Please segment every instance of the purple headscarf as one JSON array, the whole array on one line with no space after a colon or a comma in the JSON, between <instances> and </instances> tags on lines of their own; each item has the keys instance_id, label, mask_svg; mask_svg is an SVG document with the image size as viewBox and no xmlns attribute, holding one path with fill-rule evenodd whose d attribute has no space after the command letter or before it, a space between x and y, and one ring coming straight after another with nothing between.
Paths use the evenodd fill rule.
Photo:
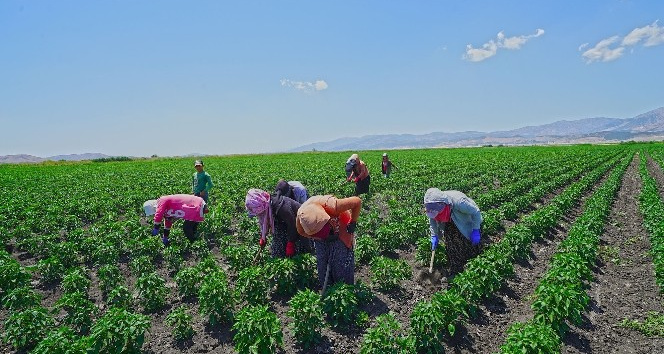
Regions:
<instances>
[{"instance_id":1,"label":"purple headscarf","mask_svg":"<svg viewBox=\"0 0 664 354\"><path fill-rule=\"evenodd\" d=\"M261 238L265 240L267 236L267 234L274 231L274 222L270 205L270 194L263 190L259 189L250 189L247 194L245 200L245 205L250 217L257 216L258 218L259 224L261 231Z\"/></svg>"}]
</instances>

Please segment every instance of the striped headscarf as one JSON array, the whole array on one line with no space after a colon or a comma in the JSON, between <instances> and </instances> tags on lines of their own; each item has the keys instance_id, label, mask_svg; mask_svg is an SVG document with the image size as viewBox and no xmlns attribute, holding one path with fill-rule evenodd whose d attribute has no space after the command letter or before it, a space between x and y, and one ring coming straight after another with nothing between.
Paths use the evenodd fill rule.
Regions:
<instances>
[{"instance_id":1,"label":"striped headscarf","mask_svg":"<svg viewBox=\"0 0 664 354\"><path fill-rule=\"evenodd\" d=\"M247 194L245 200L245 205L250 217L256 216L258 218L262 239L266 239L267 234L274 231L274 221L270 205L270 194L263 190L259 189L250 189Z\"/></svg>"}]
</instances>

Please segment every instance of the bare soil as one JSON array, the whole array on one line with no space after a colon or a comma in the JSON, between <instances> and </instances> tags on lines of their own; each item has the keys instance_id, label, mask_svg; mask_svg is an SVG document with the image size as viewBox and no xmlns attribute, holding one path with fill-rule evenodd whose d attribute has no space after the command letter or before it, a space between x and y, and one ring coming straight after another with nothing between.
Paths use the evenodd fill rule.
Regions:
<instances>
[{"instance_id":1,"label":"bare soil","mask_svg":"<svg viewBox=\"0 0 664 354\"><path fill-rule=\"evenodd\" d=\"M584 195L576 206L564 216L557 226L541 239L535 242L532 247L529 259L514 264L514 277L510 278L498 293L483 302L479 307L476 316L468 321L462 330L452 338L446 346L447 350L460 353L491 353L498 352L505 341L507 331L510 325L517 322L526 322L534 316L530 307L532 295L541 277L545 273L558 245L564 240L571 225L577 217L581 215L586 198L608 178L609 172L599 180L592 189ZM554 195L548 197L538 205L547 205ZM564 188L560 188L555 194L559 194Z\"/></svg>"},{"instance_id":2,"label":"bare soil","mask_svg":"<svg viewBox=\"0 0 664 354\"><path fill-rule=\"evenodd\" d=\"M638 203L638 198L642 185L638 168L640 161L637 154L622 180L622 185L614 202L600 245L600 258L588 293L591 297L591 307L582 325L573 328L564 339L563 353L656 353L664 351L664 338L648 338L639 332L619 325L624 319L633 319L644 320L648 311L663 311L663 299L655 282L654 267L649 253L650 245L647 232L642 226L643 220ZM660 170L660 182L664 181Z\"/></svg>"}]
</instances>

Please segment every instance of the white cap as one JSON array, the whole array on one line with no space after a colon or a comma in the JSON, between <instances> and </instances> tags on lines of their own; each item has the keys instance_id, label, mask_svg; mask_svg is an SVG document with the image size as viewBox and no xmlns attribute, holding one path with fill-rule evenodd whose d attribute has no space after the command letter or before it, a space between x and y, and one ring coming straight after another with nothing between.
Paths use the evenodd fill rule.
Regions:
<instances>
[{"instance_id":1,"label":"white cap","mask_svg":"<svg viewBox=\"0 0 664 354\"><path fill-rule=\"evenodd\" d=\"M382 153L384 154L381 156L386 157L388 156L387 153Z\"/></svg>"},{"instance_id":2,"label":"white cap","mask_svg":"<svg viewBox=\"0 0 664 354\"><path fill-rule=\"evenodd\" d=\"M150 216L156 214L157 200L148 200L143 204L143 208L146 216Z\"/></svg>"}]
</instances>

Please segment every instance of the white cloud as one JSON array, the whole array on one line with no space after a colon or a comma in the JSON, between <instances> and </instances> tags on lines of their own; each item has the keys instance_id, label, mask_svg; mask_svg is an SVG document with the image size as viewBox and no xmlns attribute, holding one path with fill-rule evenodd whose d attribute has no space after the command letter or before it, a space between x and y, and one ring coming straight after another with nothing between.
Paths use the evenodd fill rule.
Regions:
<instances>
[{"instance_id":1,"label":"white cloud","mask_svg":"<svg viewBox=\"0 0 664 354\"><path fill-rule=\"evenodd\" d=\"M643 40L645 40L644 46L646 47L658 45L664 43L664 27L659 27L656 20L653 24L645 26L641 28L637 28L631 31L622 41L622 45L627 46L632 46L637 44Z\"/></svg>"},{"instance_id":2,"label":"white cloud","mask_svg":"<svg viewBox=\"0 0 664 354\"><path fill-rule=\"evenodd\" d=\"M492 40L482 45L482 48L474 48L469 43L466 48L466 52L463 58L469 61L478 62L496 55L499 48L509 49L514 50L519 49L529 40L540 36L545 33L543 29L537 29L535 34L510 37L506 37L502 31L497 34L496 40Z\"/></svg>"},{"instance_id":3,"label":"white cloud","mask_svg":"<svg viewBox=\"0 0 664 354\"><path fill-rule=\"evenodd\" d=\"M280 82L282 86L294 88L297 90L305 92L310 92L326 90L328 88L328 84L323 80L317 80L314 82L294 81L287 79L281 79Z\"/></svg>"},{"instance_id":4,"label":"white cloud","mask_svg":"<svg viewBox=\"0 0 664 354\"><path fill-rule=\"evenodd\" d=\"M497 53L497 46L493 40L484 44L482 48L474 48L469 44L467 45L466 54L464 55L464 59L474 62L478 62L486 59L493 56Z\"/></svg>"},{"instance_id":5,"label":"white cloud","mask_svg":"<svg viewBox=\"0 0 664 354\"><path fill-rule=\"evenodd\" d=\"M626 48L635 46L642 42L644 47L649 47L659 45L664 43L664 27L659 27L656 20L654 23L640 28L636 28L620 40L620 36L613 36L602 40L594 47L582 53L582 56L587 63L592 63L598 61L607 62L617 59L622 56ZM579 52L587 46L587 42L579 47ZM612 47L612 45L621 41L620 43ZM630 53L635 52L631 48Z\"/></svg>"},{"instance_id":6,"label":"white cloud","mask_svg":"<svg viewBox=\"0 0 664 354\"><path fill-rule=\"evenodd\" d=\"M315 90L318 91L324 90L328 88L328 84L323 80L317 80L314 84Z\"/></svg>"},{"instance_id":7,"label":"white cloud","mask_svg":"<svg viewBox=\"0 0 664 354\"><path fill-rule=\"evenodd\" d=\"M617 42L620 38L619 36L614 36L609 38L608 38L601 41L594 47L584 52L582 56L586 61L588 63L599 61L606 62L611 61L617 59L622 56L625 48L620 46L615 48L610 47L612 44Z\"/></svg>"}]
</instances>

